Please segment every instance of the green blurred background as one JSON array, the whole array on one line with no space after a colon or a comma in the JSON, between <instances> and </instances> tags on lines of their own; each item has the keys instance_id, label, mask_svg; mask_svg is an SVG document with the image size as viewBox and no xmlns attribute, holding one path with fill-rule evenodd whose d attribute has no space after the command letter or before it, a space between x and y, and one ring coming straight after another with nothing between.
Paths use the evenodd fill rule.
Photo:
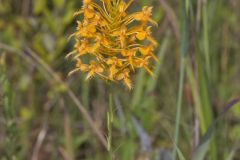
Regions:
<instances>
[{"instance_id":1,"label":"green blurred background","mask_svg":"<svg viewBox=\"0 0 240 160\"><path fill-rule=\"evenodd\" d=\"M158 28L153 28L154 38L160 43L154 53L161 59L159 63L153 62L156 78L152 78L143 70L137 71L133 78L133 90L129 91L120 83L110 85L100 79L95 78L90 81L85 81L85 75L80 73L70 77L66 75L74 67L74 63L64 58L73 48L74 40L68 40L69 35L75 31L76 21L72 14L82 6L82 0L0 0L0 160L12 159L51 160L104 160L108 159L131 160L173 160L171 153L177 150L178 155L176 159L194 159L198 150L198 145L207 129L218 116L222 117L216 125L206 148L206 152L200 151L207 160L240 160L240 104L235 104L224 116L220 115L227 103L240 95L240 17L240 0L135 0L129 11L141 10L144 5L154 6L153 17L159 24ZM105 139L110 135L107 113L113 114L111 154L114 158L110 158L109 153L96 135L97 130ZM109 111L109 92L112 92L113 112ZM92 127L80 107L85 108L89 117L96 130Z\"/></svg>"}]
</instances>

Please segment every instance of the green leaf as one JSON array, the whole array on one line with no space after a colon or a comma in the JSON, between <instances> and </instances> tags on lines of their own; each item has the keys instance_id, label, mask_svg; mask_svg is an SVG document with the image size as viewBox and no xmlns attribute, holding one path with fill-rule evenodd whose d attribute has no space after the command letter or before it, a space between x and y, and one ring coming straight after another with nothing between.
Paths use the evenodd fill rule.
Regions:
<instances>
[{"instance_id":1,"label":"green leaf","mask_svg":"<svg viewBox=\"0 0 240 160\"><path fill-rule=\"evenodd\" d=\"M183 154L180 149L176 146L175 145L177 152L177 154L179 158L179 160L186 160L184 156L183 155Z\"/></svg>"},{"instance_id":2,"label":"green leaf","mask_svg":"<svg viewBox=\"0 0 240 160\"><path fill-rule=\"evenodd\" d=\"M44 0L35 0L33 5L34 9L33 7L33 12L36 14L38 14L42 12L43 12L43 11L46 7L46 2L48 1Z\"/></svg>"},{"instance_id":3,"label":"green leaf","mask_svg":"<svg viewBox=\"0 0 240 160\"><path fill-rule=\"evenodd\" d=\"M54 6L56 6L58 8L62 8L65 3L65 0L53 0Z\"/></svg>"},{"instance_id":4,"label":"green leaf","mask_svg":"<svg viewBox=\"0 0 240 160\"><path fill-rule=\"evenodd\" d=\"M193 157L193 160L203 160L208 150L209 142L209 138L208 141L203 144L198 148Z\"/></svg>"},{"instance_id":5,"label":"green leaf","mask_svg":"<svg viewBox=\"0 0 240 160\"><path fill-rule=\"evenodd\" d=\"M232 100L226 105L224 109L219 115L212 123L208 128L208 129L201 140L200 145L198 146L196 151L193 157L193 160L203 160L207 152L210 141L211 136L216 125L219 121L225 114L226 113L233 107L237 105L236 104L240 102L240 96Z\"/></svg>"}]
</instances>

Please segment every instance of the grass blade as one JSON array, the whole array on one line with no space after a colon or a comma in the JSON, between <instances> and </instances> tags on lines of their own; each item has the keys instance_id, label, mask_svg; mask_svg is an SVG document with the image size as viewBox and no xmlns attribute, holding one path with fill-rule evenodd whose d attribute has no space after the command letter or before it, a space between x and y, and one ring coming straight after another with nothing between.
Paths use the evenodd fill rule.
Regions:
<instances>
[{"instance_id":1,"label":"grass blade","mask_svg":"<svg viewBox=\"0 0 240 160\"><path fill-rule=\"evenodd\" d=\"M178 92L177 107L176 122L175 129L174 142L176 143L176 147L178 145L179 131L180 122L181 116L180 118L182 106L182 101L183 87L185 72L185 58L187 53L188 47L188 19L186 9L186 1L183 1L182 8L182 26L181 31L182 29L181 43L181 47L180 45L181 50L181 54L180 69L179 86ZM176 153L177 149L178 148L174 147L173 154L173 158L176 159Z\"/></svg>"},{"instance_id":2,"label":"grass blade","mask_svg":"<svg viewBox=\"0 0 240 160\"><path fill-rule=\"evenodd\" d=\"M210 126L207 131L204 135L193 157L193 160L203 160L205 155L206 155L208 148L208 144L210 143L210 139L214 129L216 126L216 125L225 114L236 104L240 102L240 96L236 98L229 102L224 109L220 114L213 122Z\"/></svg>"}]
</instances>

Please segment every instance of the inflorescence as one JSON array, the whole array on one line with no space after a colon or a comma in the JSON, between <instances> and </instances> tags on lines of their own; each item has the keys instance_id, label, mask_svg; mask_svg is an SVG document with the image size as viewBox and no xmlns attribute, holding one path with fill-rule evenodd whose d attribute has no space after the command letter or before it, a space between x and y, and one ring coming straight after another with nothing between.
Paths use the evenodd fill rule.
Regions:
<instances>
[{"instance_id":1,"label":"inflorescence","mask_svg":"<svg viewBox=\"0 0 240 160\"><path fill-rule=\"evenodd\" d=\"M154 54L153 51L157 44L157 42L151 37L151 26L148 24L158 25L155 21L151 19L152 13L152 7L143 6L142 11L129 14L126 12L127 8L131 5L134 0L129 0L127 3L123 0L101 0L102 6L92 0L84 0L82 8L73 15L78 16L83 15L83 19L81 21L77 21L77 28L75 33L70 37L74 37L76 41L73 51L66 56L72 56L76 61L76 68L69 73L70 74L80 71L87 73L86 79L91 79L95 74L106 80L115 81L123 81L126 86L130 89L132 88L132 83L130 78L130 74L139 68L145 68L150 75L154 76L149 66L149 60L152 59L159 60Z\"/></svg>"}]
</instances>

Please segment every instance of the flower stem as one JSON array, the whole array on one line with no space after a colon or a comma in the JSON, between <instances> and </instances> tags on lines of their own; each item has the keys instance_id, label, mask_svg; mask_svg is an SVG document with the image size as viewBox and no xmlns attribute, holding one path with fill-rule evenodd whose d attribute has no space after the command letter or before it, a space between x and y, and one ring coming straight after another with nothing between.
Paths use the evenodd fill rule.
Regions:
<instances>
[{"instance_id":1,"label":"flower stem","mask_svg":"<svg viewBox=\"0 0 240 160\"><path fill-rule=\"evenodd\" d=\"M183 89L185 73L185 61L188 49L188 17L187 10L186 6L187 0L183 0L182 9L182 21L183 19L181 30L182 31L180 49L181 47L181 52L180 57L181 55L180 70L179 84L178 93L177 105L176 122L175 128L174 143L176 144L173 151L173 159L175 160L176 158L176 153L178 144L179 136L179 132L181 116L182 104Z\"/></svg>"},{"instance_id":2,"label":"flower stem","mask_svg":"<svg viewBox=\"0 0 240 160\"><path fill-rule=\"evenodd\" d=\"M107 115L107 123L108 133L107 142L107 146L110 158L110 160L114 159L113 158L112 149L112 132L113 116L113 103L112 92L112 88L110 84L109 86L109 103Z\"/></svg>"}]
</instances>

